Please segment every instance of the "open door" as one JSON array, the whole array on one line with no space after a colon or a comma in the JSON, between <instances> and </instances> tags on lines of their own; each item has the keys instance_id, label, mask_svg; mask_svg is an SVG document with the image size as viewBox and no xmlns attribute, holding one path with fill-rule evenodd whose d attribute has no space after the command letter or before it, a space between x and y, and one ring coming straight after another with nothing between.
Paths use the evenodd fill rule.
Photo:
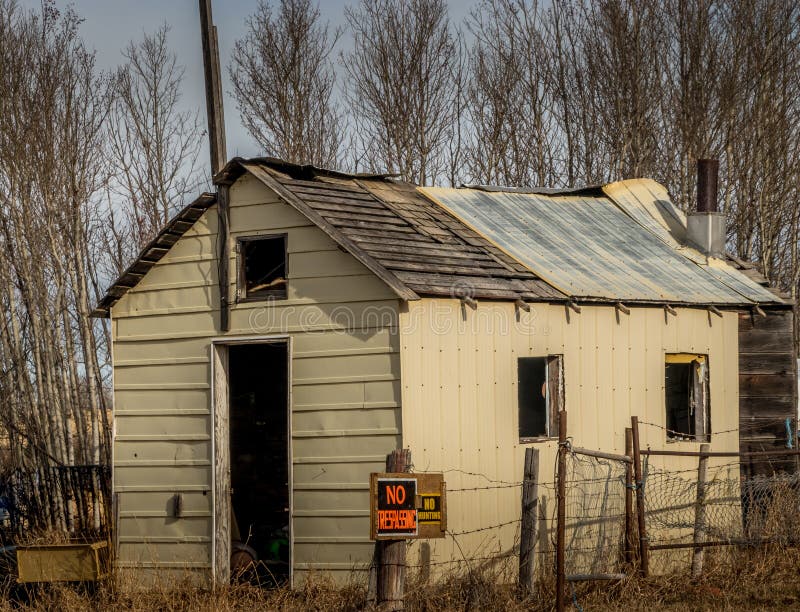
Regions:
<instances>
[{"instance_id":1,"label":"open door","mask_svg":"<svg viewBox=\"0 0 800 612\"><path fill-rule=\"evenodd\" d=\"M215 414L216 478L224 481L226 472L229 476L227 489L218 482L215 488L215 512L216 516L215 555L216 576L218 580L244 580L267 586L285 583L291 579L291 483L289 433L289 354L287 341L232 344L217 347L215 366L226 375L215 374Z\"/></svg>"}]
</instances>

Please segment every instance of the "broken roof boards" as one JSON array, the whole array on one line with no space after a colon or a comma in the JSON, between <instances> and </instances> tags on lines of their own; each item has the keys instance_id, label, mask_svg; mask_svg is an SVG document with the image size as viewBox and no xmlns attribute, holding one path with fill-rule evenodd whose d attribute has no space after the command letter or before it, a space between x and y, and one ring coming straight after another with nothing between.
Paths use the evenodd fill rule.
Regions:
<instances>
[{"instance_id":1,"label":"broken roof boards","mask_svg":"<svg viewBox=\"0 0 800 612\"><path fill-rule=\"evenodd\" d=\"M781 303L779 298L720 260L705 266L705 257L677 241L673 234L681 226L678 214L671 219L672 205L655 197L644 203L630 190L622 204L602 194L566 193L562 195L442 188L419 188L422 192L562 292L577 298L657 303L738 305L750 303Z\"/></svg>"}]
</instances>

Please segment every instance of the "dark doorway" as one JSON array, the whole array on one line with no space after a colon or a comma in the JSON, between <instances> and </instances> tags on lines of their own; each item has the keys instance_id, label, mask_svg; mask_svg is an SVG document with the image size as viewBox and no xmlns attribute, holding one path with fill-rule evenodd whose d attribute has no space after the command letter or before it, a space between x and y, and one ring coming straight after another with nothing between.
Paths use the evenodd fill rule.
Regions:
<instances>
[{"instance_id":1,"label":"dark doorway","mask_svg":"<svg viewBox=\"0 0 800 612\"><path fill-rule=\"evenodd\" d=\"M232 546L231 573L234 579L253 581L263 585L281 584L290 578L291 556L288 420L288 348L286 343L261 343L229 346L229 394L231 495L231 541Z\"/></svg>"}]
</instances>

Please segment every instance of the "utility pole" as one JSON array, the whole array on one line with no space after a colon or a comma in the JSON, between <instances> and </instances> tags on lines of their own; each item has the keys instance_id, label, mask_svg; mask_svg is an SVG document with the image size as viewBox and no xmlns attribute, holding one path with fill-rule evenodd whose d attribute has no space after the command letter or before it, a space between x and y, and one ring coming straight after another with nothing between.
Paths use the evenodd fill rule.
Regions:
<instances>
[{"instance_id":1,"label":"utility pole","mask_svg":"<svg viewBox=\"0 0 800 612\"><path fill-rule=\"evenodd\" d=\"M217 32L217 28L213 24L211 0L199 0L206 99L211 168L212 176L219 172L227 161L224 118Z\"/></svg>"},{"instance_id":2,"label":"utility pole","mask_svg":"<svg viewBox=\"0 0 800 612\"><path fill-rule=\"evenodd\" d=\"M211 170L212 177L219 173L227 162L224 119L217 30L213 24L211 0L199 0L205 84ZM229 263L230 259L229 246L229 212L228 199L229 189L227 184L220 184L217 193L218 229L217 251L218 259L218 282L220 298L220 331L229 331Z\"/></svg>"}]
</instances>

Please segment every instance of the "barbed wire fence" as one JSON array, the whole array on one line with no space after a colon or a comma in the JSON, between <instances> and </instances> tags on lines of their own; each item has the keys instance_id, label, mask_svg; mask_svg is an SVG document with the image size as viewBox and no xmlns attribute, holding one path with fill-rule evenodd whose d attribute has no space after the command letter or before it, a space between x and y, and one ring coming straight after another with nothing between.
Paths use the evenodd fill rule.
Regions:
<instances>
[{"instance_id":1,"label":"barbed wire fence","mask_svg":"<svg viewBox=\"0 0 800 612\"><path fill-rule=\"evenodd\" d=\"M579 606L577 584L587 581L620 581L636 574L647 575L651 566L656 573L690 571L695 578L703 573L703 551L715 546L754 547L767 544L800 545L800 472L795 467L800 451L784 447L752 452L714 451L707 443L694 450L653 450L639 447L639 427L653 427L668 435L666 427L634 418L626 432L626 447L624 455L576 447L566 431L566 415L562 412L558 421L562 422L555 465L538 465L538 449L527 447L524 478L520 481L498 479L490 475L453 468L443 472L461 476L459 485L447 489L447 495L462 502L476 498L456 496L485 493L516 499L522 511L505 510L494 515L501 521L477 525L477 503L466 523L449 520L446 535L453 554L440 552L440 559L422 554L404 566L427 579L435 571L472 573L490 570L509 578L517 573L521 591L530 593L534 579L539 593L555 591L556 609L562 610L570 603ZM732 440L751 431L750 425L712 433L728 449ZM537 456L535 469L529 472L529 456Z\"/></svg>"}]
</instances>

